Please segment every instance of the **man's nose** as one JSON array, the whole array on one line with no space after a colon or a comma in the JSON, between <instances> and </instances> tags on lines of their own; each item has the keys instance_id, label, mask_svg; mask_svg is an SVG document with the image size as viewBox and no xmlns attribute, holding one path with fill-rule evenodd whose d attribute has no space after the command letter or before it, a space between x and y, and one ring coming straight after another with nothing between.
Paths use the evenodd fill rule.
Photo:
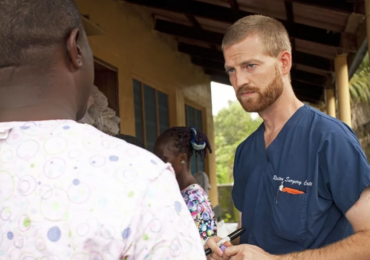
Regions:
<instances>
[{"instance_id":1,"label":"man's nose","mask_svg":"<svg viewBox=\"0 0 370 260\"><path fill-rule=\"evenodd\" d=\"M234 78L233 82L231 82L235 90L236 91L237 91L241 88L246 85L249 85L250 81L249 76L244 73L240 72L236 72Z\"/></svg>"}]
</instances>

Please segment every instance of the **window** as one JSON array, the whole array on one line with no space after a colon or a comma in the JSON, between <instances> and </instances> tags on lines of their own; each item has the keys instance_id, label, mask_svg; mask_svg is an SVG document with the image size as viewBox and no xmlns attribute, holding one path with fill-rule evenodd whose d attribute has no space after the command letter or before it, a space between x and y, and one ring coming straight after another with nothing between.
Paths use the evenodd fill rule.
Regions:
<instances>
[{"instance_id":1,"label":"window","mask_svg":"<svg viewBox=\"0 0 370 260\"><path fill-rule=\"evenodd\" d=\"M134 79L133 82L134 102L135 120L136 138L143 142L148 150L153 152L155 142L158 136L162 133L169 128L169 120L168 97L167 95L139 81Z\"/></svg>"},{"instance_id":2,"label":"window","mask_svg":"<svg viewBox=\"0 0 370 260\"><path fill-rule=\"evenodd\" d=\"M203 131L202 111L191 106L187 105L185 105L185 110L186 126L190 127L194 127L199 130ZM191 159L191 170L192 174L194 174L199 171L204 171L204 161L199 156L197 159L194 153Z\"/></svg>"}]
</instances>

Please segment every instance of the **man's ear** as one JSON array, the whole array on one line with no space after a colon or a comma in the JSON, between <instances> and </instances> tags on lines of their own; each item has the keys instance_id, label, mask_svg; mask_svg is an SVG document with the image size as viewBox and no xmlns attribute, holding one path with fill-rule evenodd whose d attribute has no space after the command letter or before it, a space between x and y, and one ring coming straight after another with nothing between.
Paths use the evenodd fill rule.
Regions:
<instances>
[{"instance_id":1,"label":"man's ear","mask_svg":"<svg viewBox=\"0 0 370 260\"><path fill-rule=\"evenodd\" d=\"M81 68L83 64L82 53L81 48L79 42L80 35L80 31L77 27L70 32L67 42L67 50L69 58L75 68L77 69Z\"/></svg>"},{"instance_id":2,"label":"man's ear","mask_svg":"<svg viewBox=\"0 0 370 260\"><path fill-rule=\"evenodd\" d=\"M280 55L281 71L282 75L288 75L290 73L292 65L292 57L291 53L287 51L283 51Z\"/></svg>"}]
</instances>

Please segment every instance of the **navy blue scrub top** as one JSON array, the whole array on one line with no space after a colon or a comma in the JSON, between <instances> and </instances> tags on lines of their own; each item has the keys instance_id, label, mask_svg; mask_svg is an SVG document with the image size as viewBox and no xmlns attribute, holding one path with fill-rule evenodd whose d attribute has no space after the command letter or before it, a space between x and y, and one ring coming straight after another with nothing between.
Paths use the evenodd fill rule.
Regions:
<instances>
[{"instance_id":1,"label":"navy blue scrub top","mask_svg":"<svg viewBox=\"0 0 370 260\"><path fill-rule=\"evenodd\" d=\"M313 248L318 248L344 238L354 232L344 215L359 198L364 189L370 185L370 166L355 135L347 125L308 106L304 105L289 119L273 142L265 149L263 124L237 148L234 166L234 177L233 200L237 209L242 213L242 226L246 227L246 231L241 237L241 243L246 243L258 246L272 254L281 254ZM305 192L297 195L278 191L282 181L284 186Z\"/></svg>"}]
</instances>

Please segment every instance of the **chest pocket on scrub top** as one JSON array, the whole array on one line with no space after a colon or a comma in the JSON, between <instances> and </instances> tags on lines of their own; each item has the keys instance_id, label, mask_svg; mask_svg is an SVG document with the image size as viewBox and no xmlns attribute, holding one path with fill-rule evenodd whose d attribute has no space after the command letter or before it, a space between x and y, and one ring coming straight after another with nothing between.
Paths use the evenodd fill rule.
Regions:
<instances>
[{"instance_id":1,"label":"chest pocket on scrub top","mask_svg":"<svg viewBox=\"0 0 370 260\"><path fill-rule=\"evenodd\" d=\"M274 236L280 237L287 240L299 242L306 239L307 231L307 194L292 194L285 192L279 191L277 203L274 202L273 209L273 216L272 220L273 224Z\"/></svg>"}]
</instances>

